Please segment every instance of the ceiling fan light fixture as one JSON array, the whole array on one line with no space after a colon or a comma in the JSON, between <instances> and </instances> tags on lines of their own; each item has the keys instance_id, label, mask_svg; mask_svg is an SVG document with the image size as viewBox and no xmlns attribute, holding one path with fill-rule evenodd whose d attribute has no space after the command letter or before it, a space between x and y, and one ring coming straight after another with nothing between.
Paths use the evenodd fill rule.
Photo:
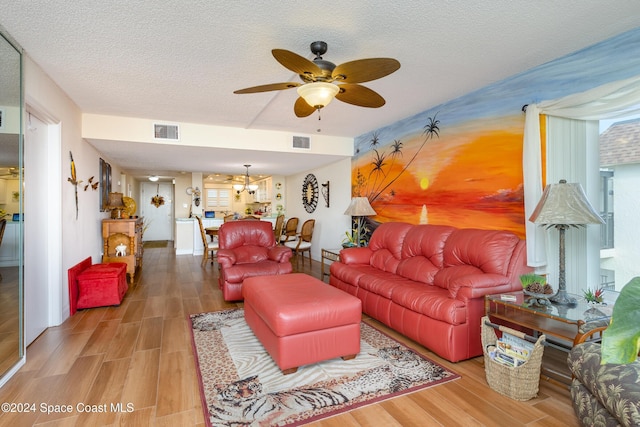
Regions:
<instances>
[{"instance_id":1,"label":"ceiling fan light fixture","mask_svg":"<svg viewBox=\"0 0 640 427\"><path fill-rule=\"evenodd\" d=\"M318 109L320 109L328 105L334 98L340 90L338 86L334 84L326 82L313 82L298 87L297 90L298 94L303 98L308 105Z\"/></svg>"}]
</instances>

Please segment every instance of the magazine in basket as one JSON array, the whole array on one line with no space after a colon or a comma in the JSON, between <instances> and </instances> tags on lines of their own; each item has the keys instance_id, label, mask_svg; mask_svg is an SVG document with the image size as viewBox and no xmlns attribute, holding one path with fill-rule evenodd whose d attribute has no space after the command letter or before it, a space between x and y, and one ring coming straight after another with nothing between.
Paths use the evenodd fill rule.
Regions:
<instances>
[{"instance_id":1,"label":"magazine in basket","mask_svg":"<svg viewBox=\"0 0 640 427\"><path fill-rule=\"evenodd\" d=\"M520 366L528 360L534 348L534 344L524 339L515 336L506 332L503 332L502 337L496 341L495 346L489 346L488 351L490 357L497 362L508 366L515 367Z\"/></svg>"}]
</instances>

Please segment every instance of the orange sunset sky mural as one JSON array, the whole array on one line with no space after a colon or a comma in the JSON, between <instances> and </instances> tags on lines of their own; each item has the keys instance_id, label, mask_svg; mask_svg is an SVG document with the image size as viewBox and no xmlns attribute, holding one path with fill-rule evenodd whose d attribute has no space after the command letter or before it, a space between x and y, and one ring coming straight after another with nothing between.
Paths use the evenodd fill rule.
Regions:
<instances>
[{"instance_id":1,"label":"orange sunset sky mural","mask_svg":"<svg viewBox=\"0 0 640 427\"><path fill-rule=\"evenodd\" d=\"M354 195L367 196L378 215L369 219L378 222L401 221L415 224L424 223L450 225L462 228L478 228L478 224L483 224L482 228L509 230L524 238L524 214L522 180L522 156L523 116L501 117L498 124L488 120L476 120L462 123L449 127L443 126L436 114L428 119L422 133L410 135L405 138L381 146L376 134L372 134L367 152L357 156L353 164L352 183Z\"/></svg>"},{"instance_id":2,"label":"orange sunset sky mural","mask_svg":"<svg viewBox=\"0 0 640 427\"><path fill-rule=\"evenodd\" d=\"M450 225L461 228L508 229L525 239L525 225L523 181L523 146L525 106L547 100L556 100L615 81L619 81L637 76L640 69L640 55L630 55L630 50L637 51L640 44L640 27L579 51L489 85L410 117L356 137L351 178L352 196L366 196L378 215L366 218L370 232L379 223L393 221ZM543 186L546 164L544 148L545 124L541 115L542 159Z\"/></svg>"}]
</instances>

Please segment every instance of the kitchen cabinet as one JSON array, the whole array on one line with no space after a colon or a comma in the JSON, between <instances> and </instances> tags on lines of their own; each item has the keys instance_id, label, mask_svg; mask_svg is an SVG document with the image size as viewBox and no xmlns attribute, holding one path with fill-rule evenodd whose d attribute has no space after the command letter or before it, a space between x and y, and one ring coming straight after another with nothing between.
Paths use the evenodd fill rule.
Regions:
<instances>
[{"instance_id":1,"label":"kitchen cabinet","mask_svg":"<svg viewBox=\"0 0 640 427\"><path fill-rule=\"evenodd\" d=\"M136 268L142 267L143 251L142 237L143 229L143 218L136 218L134 219L106 219L102 220L102 234L104 249L102 263L117 262L127 263L127 272L132 283L135 275ZM126 246L126 251L124 256L116 256L116 247L122 244Z\"/></svg>"},{"instance_id":2,"label":"kitchen cabinet","mask_svg":"<svg viewBox=\"0 0 640 427\"><path fill-rule=\"evenodd\" d=\"M272 180L270 177L256 182L255 183L259 186L254 195L254 202L263 203L271 203L271 192Z\"/></svg>"}]
</instances>

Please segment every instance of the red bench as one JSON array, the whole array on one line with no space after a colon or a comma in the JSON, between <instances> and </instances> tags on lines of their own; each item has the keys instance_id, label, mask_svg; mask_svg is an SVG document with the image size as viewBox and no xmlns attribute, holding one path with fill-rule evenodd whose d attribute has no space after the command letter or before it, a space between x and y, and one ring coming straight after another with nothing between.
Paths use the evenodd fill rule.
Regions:
<instances>
[{"instance_id":1,"label":"red bench","mask_svg":"<svg viewBox=\"0 0 640 427\"><path fill-rule=\"evenodd\" d=\"M68 279L70 310L70 315L73 315L79 309L116 305L120 304L128 288L126 276L127 263L93 264L90 256L68 270Z\"/></svg>"}]
</instances>

